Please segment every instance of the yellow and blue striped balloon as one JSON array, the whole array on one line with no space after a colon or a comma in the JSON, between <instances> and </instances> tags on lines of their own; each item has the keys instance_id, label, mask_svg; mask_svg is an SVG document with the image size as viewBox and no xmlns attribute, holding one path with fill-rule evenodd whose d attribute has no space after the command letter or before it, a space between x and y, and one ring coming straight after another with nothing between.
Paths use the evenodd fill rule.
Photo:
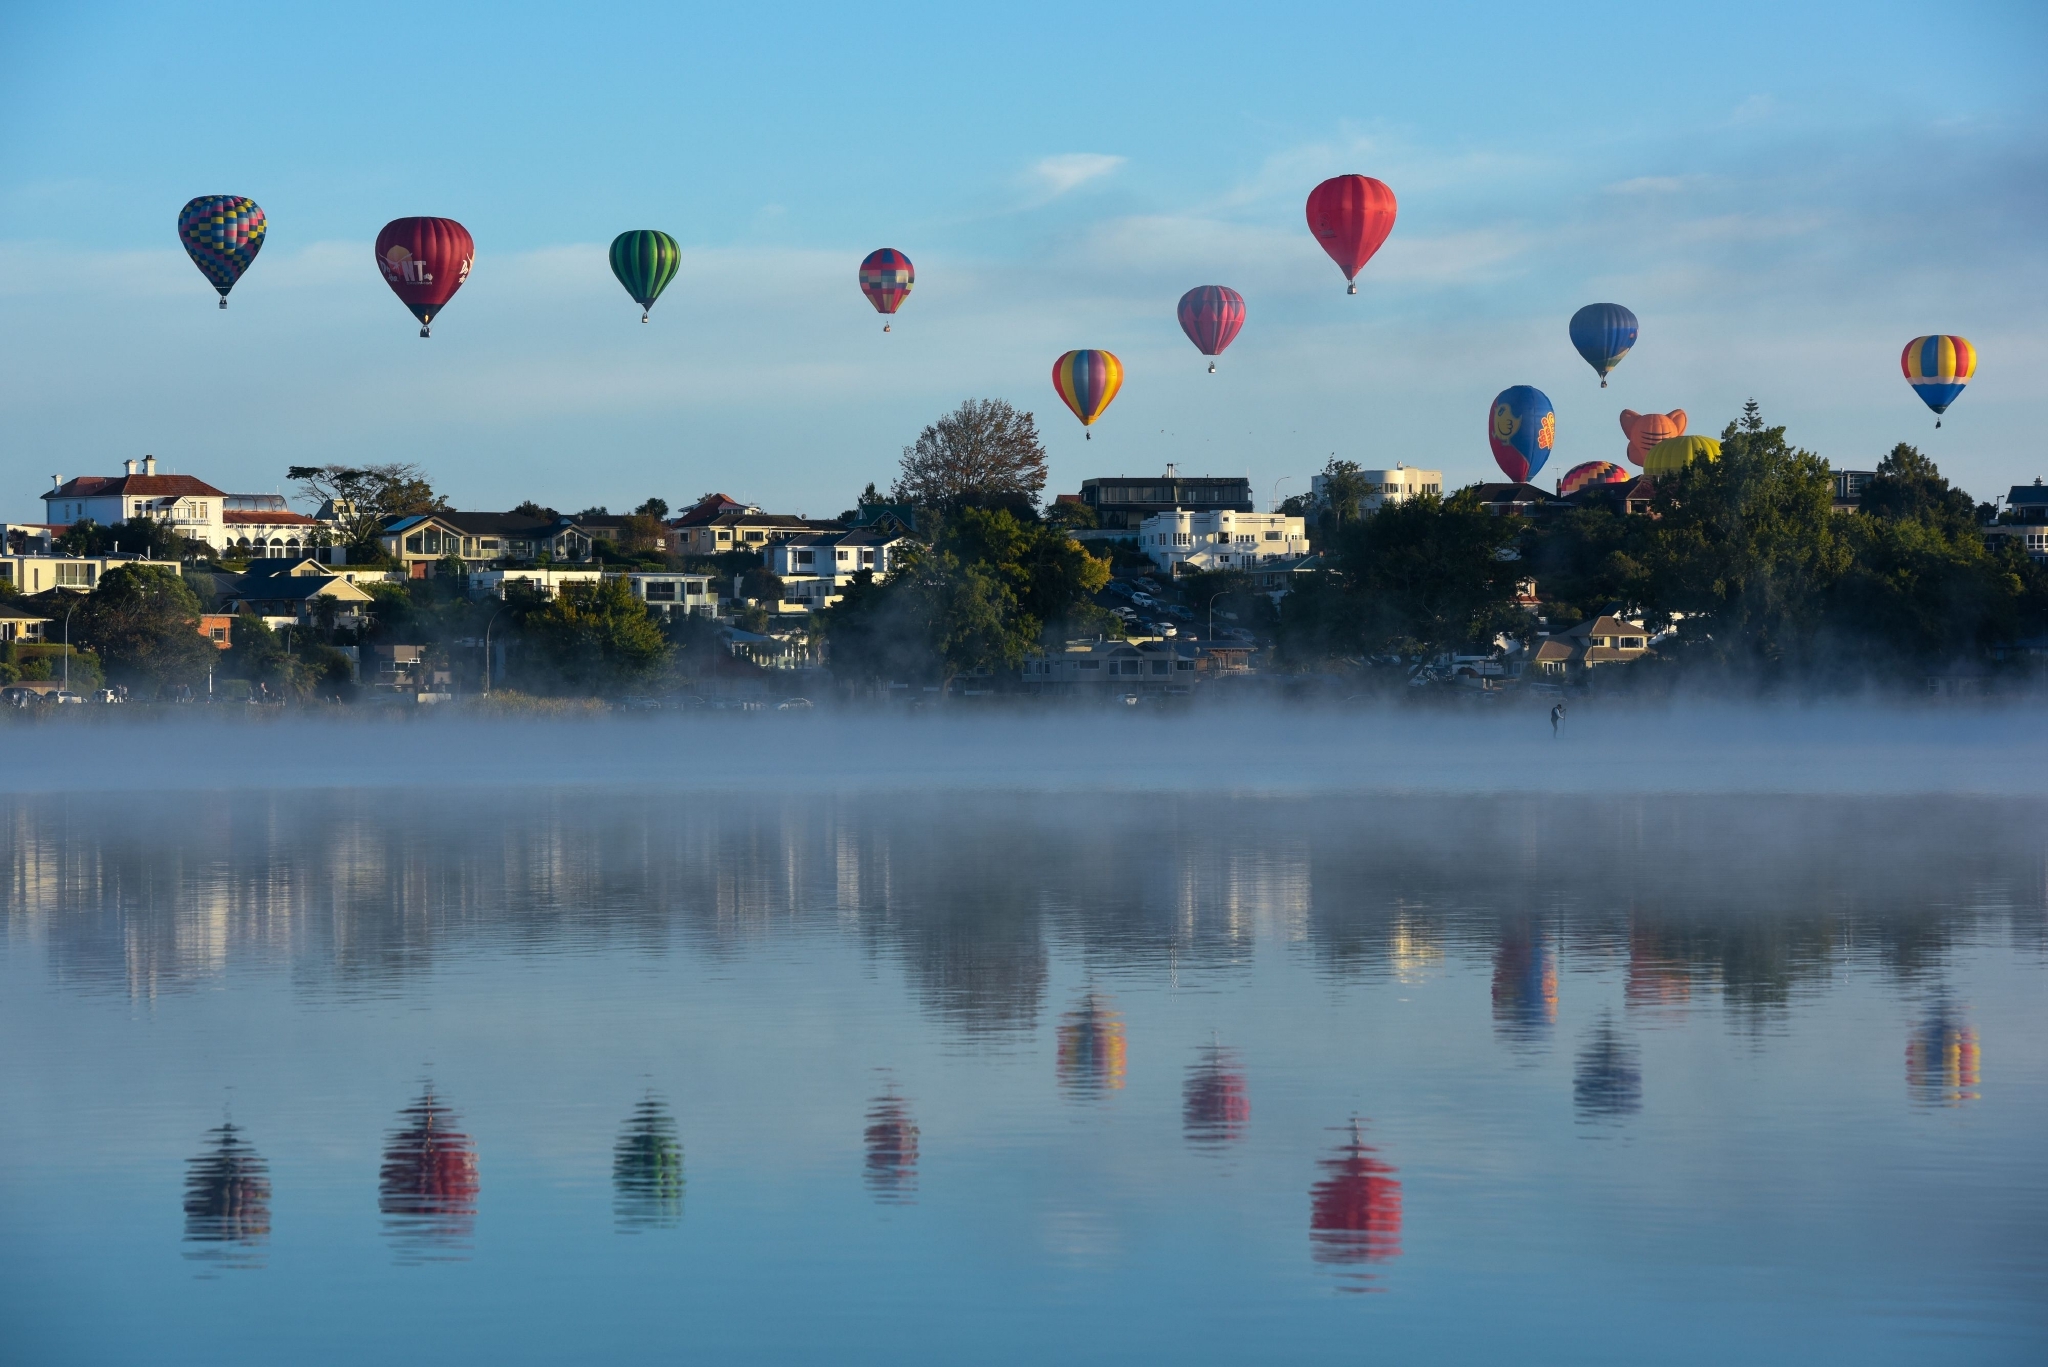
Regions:
<instances>
[{"instance_id":1,"label":"yellow and blue striped balloon","mask_svg":"<svg viewBox=\"0 0 2048 1367\"><path fill-rule=\"evenodd\" d=\"M1958 398L1973 376L1977 359L1975 349L1967 339L1954 335L1931 335L1914 338L1904 349L1901 359L1902 373L1929 408L1939 416Z\"/></svg>"},{"instance_id":2,"label":"yellow and blue striped balloon","mask_svg":"<svg viewBox=\"0 0 2048 1367\"><path fill-rule=\"evenodd\" d=\"M1116 355L1104 350L1083 349L1066 352L1056 361L1051 373L1056 391L1085 427L1090 426L1098 419L1117 395L1123 379L1123 367Z\"/></svg>"}]
</instances>

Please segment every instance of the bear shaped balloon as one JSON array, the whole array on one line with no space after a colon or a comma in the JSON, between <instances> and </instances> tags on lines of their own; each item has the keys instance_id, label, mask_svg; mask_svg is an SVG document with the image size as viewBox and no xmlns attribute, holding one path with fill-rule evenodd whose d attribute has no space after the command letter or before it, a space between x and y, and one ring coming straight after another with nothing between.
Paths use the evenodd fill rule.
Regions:
<instances>
[{"instance_id":1,"label":"bear shaped balloon","mask_svg":"<svg viewBox=\"0 0 2048 1367\"><path fill-rule=\"evenodd\" d=\"M1632 410L1624 410L1619 416L1620 426L1628 438L1627 459L1635 466L1642 467L1649 450L1660 442L1686 434L1687 416L1683 409L1663 413L1640 414Z\"/></svg>"}]
</instances>

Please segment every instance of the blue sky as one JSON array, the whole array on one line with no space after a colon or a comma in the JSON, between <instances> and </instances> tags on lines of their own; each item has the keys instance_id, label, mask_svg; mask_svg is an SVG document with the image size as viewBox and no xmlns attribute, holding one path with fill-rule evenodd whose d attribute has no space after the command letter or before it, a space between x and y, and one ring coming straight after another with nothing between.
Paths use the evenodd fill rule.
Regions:
<instances>
[{"instance_id":1,"label":"blue sky","mask_svg":"<svg viewBox=\"0 0 2048 1367\"><path fill-rule=\"evenodd\" d=\"M7 7L0 20L0 428L10 518L34 517L49 475L105 471L142 452L228 488L271 489L291 463L416 459L461 507L682 501L711 488L813 516L839 512L869 479L885 485L920 426L967 396L1002 396L1039 413L1059 491L1092 474L1182 470L1253 475L1262 496L1300 490L1328 456L1439 466L1454 485L1494 474L1482 431L1487 400L1507 384L1538 384L1558 406L1560 443L1543 482L1581 459L1620 458L1619 409L1688 409L1695 430L1718 430L1748 396L1836 465L1868 467L1896 440L1916 440L1979 497L2045 473L2032 415L2048 398L2044 329L2048 21L2038 5L1766 4L1654 7L1145 5L1066 15L1046 9L448 5L418 15L309 3L236 17L189 4ZM371 264L370 243L386 219L419 212L460 218L478 241L476 273L424 343ZM1347 171L1380 176L1401 196L1400 221L1352 298L1304 228L1301 201L1318 180ZM218 190L253 195L272 224L263 253L222 314L172 232L184 199ZM1903 341L1930 330L1967 334L1983 353L1978 378L1938 434L1896 368ZM643 225L675 234L687 261L646 328L605 264L610 236ZM1071 346L1107 346L1126 361L1126 389L1087 443L1048 382L1052 358ZM1598 298L1631 305L1643 338L1603 393L1564 335L1570 311ZM1177 329L1173 301L1203 282L1243 291L1250 321L1214 377ZM859 257L884 244L913 256L919 284L888 337L853 283Z\"/></svg>"}]
</instances>

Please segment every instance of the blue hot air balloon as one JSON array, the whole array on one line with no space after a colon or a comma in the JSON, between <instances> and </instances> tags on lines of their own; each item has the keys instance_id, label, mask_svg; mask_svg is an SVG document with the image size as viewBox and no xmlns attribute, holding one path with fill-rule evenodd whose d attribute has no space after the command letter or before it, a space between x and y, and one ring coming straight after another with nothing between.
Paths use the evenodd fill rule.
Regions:
<instances>
[{"instance_id":1,"label":"blue hot air balloon","mask_svg":"<svg viewBox=\"0 0 2048 1367\"><path fill-rule=\"evenodd\" d=\"M1601 377L1601 387L1607 387L1607 376L1629 352L1638 339L1639 325L1636 316L1626 307L1612 303L1594 303L1581 308L1572 317L1569 324L1570 338L1575 348Z\"/></svg>"},{"instance_id":2,"label":"blue hot air balloon","mask_svg":"<svg viewBox=\"0 0 2048 1367\"><path fill-rule=\"evenodd\" d=\"M1519 483L1533 479L1549 458L1555 442L1555 417L1552 404L1542 392L1531 386L1517 385L1501 392L1490 406L1488 430L1489 442L1497 463L1510 480Z\"/></svg>"}]
</instances>

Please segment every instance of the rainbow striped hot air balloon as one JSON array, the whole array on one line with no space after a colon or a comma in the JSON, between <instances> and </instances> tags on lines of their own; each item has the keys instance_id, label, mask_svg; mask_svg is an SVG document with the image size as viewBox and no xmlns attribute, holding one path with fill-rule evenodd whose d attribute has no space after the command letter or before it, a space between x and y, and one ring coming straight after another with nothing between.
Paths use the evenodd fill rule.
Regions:
<instances>
[{"instance_id":1,"label":"rainbow striped hot air balloon","mask_svg":"<svg viewBox=\"0 0 2048 1367\"><path fill-rule=\"evenodd\" d=\"M1590 461L1573 467L1558 481L1557 492L1562 497L1568 497L1588 488L1631 484L1636 475L1628 467L1609 461Z\"/></svg>"},{"instance_id":2,"label":"rainbow striped hot air balloon","mask_svg":"<svg viewBox=\"0 0 2048 1367\"><path fill-rule=\"evenodd\" d=\"M265 212L250 198L232 195L204 195L191 200L180 210L177 226L179 238L194 263L216 289L220 297L219 308L226 309L228 293L257 256L267 232Z\"/></svg>"},{"instance_id":3,"label":"rainbow striped hot air balloon","mask_svg":"<svg viewBox=\"0 0 2048 1367\"><path fill-rule=\"evenodd\" d=\"M1936 428L1941 427L1940 416L1960 395L1973 376L1977 358L1974 347L1965 338L1955 335L1918 336L1905 346L1901 359L1902 372L1928 407L1937 414Z\"/></svg>"},{"instance_id":4,"label":"rainbow striped hot air balloon","mask_svg":"<svg viewBox=\"0 0 2048 1367\"><path fill-rule=\"evenodd\" d=\"M861 263L858 276L860 287L877 311L885 315L893 315L914 287L915 273L910 259L899 250L884 247L871 252ZM883 332L891 332L891 323L885 322Z\"/></svg>"},{"instance_id":5,"label":"rainbow striped hot air balloon","mask_svg":"<svg viewBox=\"0 0 2048 1367\"><path fill-rule=\"evenodd\" d=\"M1099 418L1119 392L1123 378L1123 367L1116 355L1104 350L1085 349L1069 351L1059 358L1052 369L1052 380L1058 394L1086 428ZM1084 433L1085 438L1092 439L1092 434Z\"/></svg>"}]
</instances>

